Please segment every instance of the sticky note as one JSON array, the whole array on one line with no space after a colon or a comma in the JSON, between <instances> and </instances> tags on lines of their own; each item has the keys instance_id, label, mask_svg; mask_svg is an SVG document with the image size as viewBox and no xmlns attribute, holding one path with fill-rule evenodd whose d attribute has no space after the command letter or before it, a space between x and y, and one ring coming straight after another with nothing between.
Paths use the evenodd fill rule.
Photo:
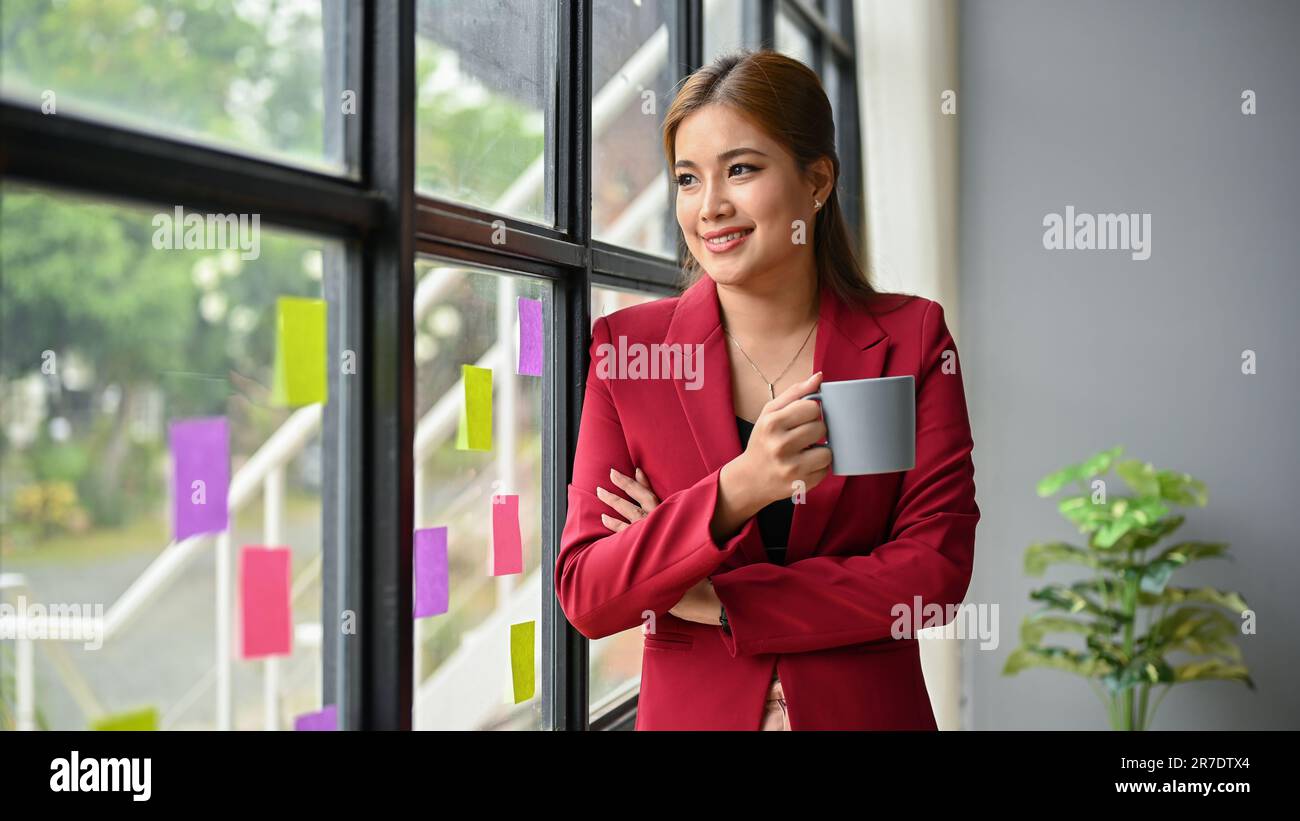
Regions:
<instances>
[{"instance_id":1,"label":"sticky note","mask_svg":"<svg viewBox=\"0 0 1300 821\"><path fill-rule=\"evenodd\" d=\"M327 304L324 300L294 297L281 297L277 300L276 341L272 395L272 404L278 407L297 407L327 401Z\"/></svg>"},{"instance_id":2,"label":"sticky note","mask_svg":"<svg viewBox=\"0 0 1300 821\"><path fill-rule=\"evenodd\" d=\"M492 499L492 523L494 568L493 575L502 575L523 572L521 533L519 520L518 495L493 494Z\"/></svg>"},{"instance_id":3,"label":"sticky note","mask_svg":"<svg viewBox=\"0 0 1300 821\"><path fill-rule=\"evenodd\" d=\"M319 711L303 714L296 717L294 721L294 731L334 731L338 730L337 713L337 705L328 705Z\"/></svg>"},{"instance_id":4,"label":"sticky note","mask_svg":"<svg viewBox=\"0 0 1300 821\"><path fill-rule=\"evenodd\" d=\"M518 704L533 697L535 691L534 668L534 650L535 620L521 623L512 624L510 637L512 678L514 695L514 703Z\"/></svg>"},{"instance_id":5,"label":"sticky note","mask_svg":"<svg viewBox=\"0 0 1300 821\"><path fill-rule=\"evenodd\" d=\"M156 731L158 727L158 712L156 707L148 707L104 716L90 722L90 729L94 731Z\"/></svg>"},{"instance_id":6,"label":"sticky note","mask_svg":"<svg viewBox=\"0 0 1300 821\"><path fill-rule=\"evenodd\" d=\"M462 364L463 399L460 410L456 448L462 450L491 450L493 417L492 398L492 369Z\"/></svg>"},{"instance_id":7,"label":"sticky note","mask_svg":"<svg viewBox=\"0 0 1300 821\"><path fill-rule=\"evenodd\" d=\"M179 542L195 534L226 531L229 523L228 503L229 473L229 430L226 417L206 417L173 421L169 426L169 440L173 471L172 486L173 539Z\"/></svg>"},{"instance_id":8,"label":"sticky note","mask_svg":"<svg viewBox=\"0 0 1300 821\"><path fill-rule=\"evenodd\" d=\"M416 586L415 593L414 618L421 618L448 612L449 598L447 539L448 527L442 526L416 530L414 536L414 571Z\"/></svg>"},{"instance_id":9,"label":"sticky note","mask_svg":"<svg viewBox=\"0 0 1300 821\"><path fill-rule=\"evenodd\" d=\"M290 654L292 638L291 595L291 549L284 547L243 546L239 555L239 577L241 628L241 658L250 659Z\"/></svg>"},{"instance_id":10,"label":"sticky note","mask_svg":"<svg viewBox=\"0 0 1300 821\"><path fill-rule=\"evenodd\" d=\"M519 335L516 374L542 376L543 351L544 346L542 301L525 297L517 297Z\"/></svg>"}]
</instances>

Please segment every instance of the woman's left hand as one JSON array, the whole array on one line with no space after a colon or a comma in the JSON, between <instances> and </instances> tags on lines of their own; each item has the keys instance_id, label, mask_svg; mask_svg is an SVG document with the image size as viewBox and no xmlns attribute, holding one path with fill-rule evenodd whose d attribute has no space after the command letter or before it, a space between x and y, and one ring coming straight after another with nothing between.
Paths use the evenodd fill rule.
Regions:
<instances>
[{"instance_id":1,"label":"woman's left hand","mask_svg":"<svg viewBox=\"0 0 1300 821\"><path fill-rule=\"evenodd\" d=\"M602 513L602 522L614 532L620 532L631 524L643 519L657 506L659 501L650 487L648 479L638 466L635 470L636 478L628 477L611 467L610 476L612 482L634 500L635 504L597 485L596 492L598 497L622 516L624 521Z\"/></svg>"},{"instance_id":2,"label":"woman's left hand","mask_svg":"<svg viewBox=\"0 0 1300 821\"><path fill-rule=\"evenodd\" d=\"M624 521L602 513L602 522L614 532L619 532L648 515L660 503L641 468L635 468L635 478L626 476L613 469L610 474L612 482L639 504L639 506L601 487L597 487L597 496L621 515ZM720 624L721 603L714 591L710 579L705 578L687 591L669 613L684 620L713 625Z\"/></svg>"}]
</instances>

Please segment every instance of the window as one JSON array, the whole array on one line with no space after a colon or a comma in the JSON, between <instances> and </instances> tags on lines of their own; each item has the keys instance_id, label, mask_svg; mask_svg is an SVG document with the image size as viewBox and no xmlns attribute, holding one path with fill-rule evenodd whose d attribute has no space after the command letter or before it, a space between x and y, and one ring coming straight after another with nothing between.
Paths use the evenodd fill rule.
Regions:
<instances>
[{"instance_id":1,"label":"window","mask_svg":"<svg viewBox=\"0 0 1300 821\"><path fill-rule=\"evenodd\" d=\"M5 0L0 27L0 96L51 114L93 118L307 165L331 172L344 169L343 135L346 112L356 111L355 89L345 89L340 65L328 66L322 55L328 49L341 54L341 5L333 2L274 3L185 0L77 3L42 0ZM336 74L321 82L327 67Z\"/></svg>"},{"instance_id":2,"label":"window","mask_svg":"<svg viewBox=\"0 0 1300 821\"><path fill-rule=\"evenodd\" d=\"M590 643L568 625L552 591L593 318L676 291L680 239L660 143L661 120L680 81L704 60L743 45L787 48L821 72L835 101L844 170L841 192L853 225L859 172L851 6L846 0L711 0L692 2L394 0L385 4L303 0L131 0L102 4L6 0L0 23L0 124L7 156L0 184L0 556L0 603L102 603L102 647L1 634L0 720L11 727L80 729L106 718L177 727L286 729L333 714L339 729L479 728L580 730L628 729L634 720L641 654L636 630ZM170 422L219 419L229 447L225 527L178 534L171 525L192 514L176 484L191 470ZM272 614L289 651L267 650L251 632ZM432 557L445 557L445 602L424 582ZM244 582L264 578L275 596L267 606ZM20 622L0 609L6 631Z\"/></svg>"},{"instance_id":3,"label":"window","mask_svg":"<svg viewBox=\"0 0 1300 821\"><path fill-rule=\"evenodd\" d=\"M523 334L542 330L553 309L547 282L501 275L421 258L417 264L415 359L417 366L415 461L415 513L417 530L445 528L438 538L445 543L447 600L430 608L428 617L417 611L416 627L414 728L419 729L539 729L542 725L541 699L534 696L515 704L512 665L511 625L534 623L535 644L527 659L535 665L539 658L542 599L542 511L552 501L543 477L552 457L542 422L553 417L542 374L532 375L528 347L517 344ZM491 399L479 409L490 420L490 450L464 450L457 447L458 417L466 387L462 364L485 370ZM513 556L496 529L496 503L511 500L507 518L517 523L520 544ZM554 340L539 332L541 346L531 364L550 362ZM521 322L521 300L536 302L537 314ZM496 567L518 557L519 566ZM541 680L534 665L532 681Z\"/></svg>"},{"instance_id":4,"label":"window","mask_svg":"<svg viewBox=\"0 0 1300 821\"><path fill-rule=\"evenodd\" d=\"M417 7L417 100L416 179L420 190L434 196L549 225L553 220L555 83L557 6L554 0L506 0L483 5L452 0L419 0Z\"/></svg>"},{"instance_id":5,"label":"window","mask_svg":"<svg viewBox=\"0 0 1300 821\"><path fill-rule=\"evenodd\" d=\"M164 248L174 214L57 193L20 184L6 184L0 197L0 268L0 319L5 332L0 354L5 448L0 456L0 487L4 487L4 600L50 608L49 639L34 641L24 652L37 686L32 722L46 729L80 730L107 716L153 707L159 729L208 729L227 720L233 729L292 729L292 716L318 709L320 702L322 519L321 404L286 409L273 399L278 296L320 299L327 265L341 254L336 242L271 229L229 248ZM171 524L172 424L216 417L227 428L230 474L229 527L219 534L175 540ZM244 659L238 622L241 588L238 570L241 550L252 545L287 547L292 654ZM65 607L66 617L52 618L55 607Z\"/></svg>"},{"instance_id":6,"label":"window","mask_svg":"<svg viewBox=\"0 0 1300 821\"><path fill-rule=\"evenodd\" d=\"M662 160L661 126L676 77L670 59L671 32L677 21L675 5L668 3L634 4L617 0L597 0L594 6L593 35L594 95L592 101L593 144L592 215L594 237L605 242L671 257L675 249L676 222L673 215L667 169Z\"/></svg>"}]
</instances>

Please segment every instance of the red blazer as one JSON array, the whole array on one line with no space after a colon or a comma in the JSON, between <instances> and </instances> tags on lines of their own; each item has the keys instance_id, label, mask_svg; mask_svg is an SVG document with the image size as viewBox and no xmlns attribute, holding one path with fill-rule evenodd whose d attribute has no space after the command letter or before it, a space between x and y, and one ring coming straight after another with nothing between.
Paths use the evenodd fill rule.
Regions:
<instances>
[{"instance_id":1,"label":"red blazer","mask_svg":"<svg viewBox=\"0 0 1300 821\"><path fill-rule=\"evenodd\" d=\"M713 542L710 527L721 466L741 453L731 389L731 373L714 281L705 274L681 296L630 307L596 320L567 513L555 570L555 584L562 610L577 630L593 640L654 621L654 633L645 635L636 729L758 729L774 668L783 684L791 729L936 729L915 638L892 639L896 604L960 604L969 586L977 521L971 431L956 350L939 303L911 295L895 310L874 315L848 307L824 287L813 363L825 382L909 374L916 378L916 465L907 472L847 477L830 474L795 507L785 566L769 562L755 518L723 545ZM677 343L704 354L695 378L599 378L603 343L618 347L623 344ZM597 485L624 496L608 477L612 467L629 476L640 466L661 502L647 517L615 534L601 522L601 513L623 518L595 495ZM708 576L728 615L731 636L719 626L683 620L668 614L687 590ZM610 358L604 373L623 377Z\"/></svg>"}]
</instances>

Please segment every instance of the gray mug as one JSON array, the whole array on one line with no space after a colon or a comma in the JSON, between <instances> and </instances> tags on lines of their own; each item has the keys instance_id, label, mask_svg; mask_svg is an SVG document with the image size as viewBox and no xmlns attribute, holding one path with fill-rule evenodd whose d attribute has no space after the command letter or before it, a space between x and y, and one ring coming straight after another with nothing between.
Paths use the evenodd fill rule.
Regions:
<instances>
[{"instance_id":1,"label":"gray mug","mask_svg":"<svg viewBox=\"0 0 1300 821\"><path fill-rule=\"evenodd\" d=\"M826 443L817 446L830 447L832 452L831 472L837 475L864 475L906 471L915 467L915 381L912 375L824 382L818 391L801 398L819 401L822 406L822 415L828 431Z\"/></svg>"}]
</instances>

